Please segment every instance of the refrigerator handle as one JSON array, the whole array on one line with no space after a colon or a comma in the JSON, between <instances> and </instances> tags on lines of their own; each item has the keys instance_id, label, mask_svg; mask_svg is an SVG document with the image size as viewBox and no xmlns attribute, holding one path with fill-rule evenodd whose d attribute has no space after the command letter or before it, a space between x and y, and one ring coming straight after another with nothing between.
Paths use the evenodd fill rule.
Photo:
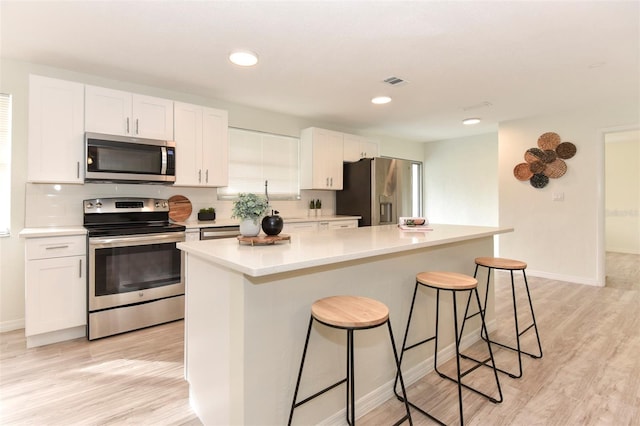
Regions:
<instances>
[{"instance_id":1,"label":"refrigerator handle","mask_svg":"<svg viewBox=\"0 0 640 426\"><path fill-rule=\"evenodd\" d=\"M390 202L381 202L380 205L380 223L390 223L393 217L392 214L392 203Z\"/></svg>"}]
</instances>

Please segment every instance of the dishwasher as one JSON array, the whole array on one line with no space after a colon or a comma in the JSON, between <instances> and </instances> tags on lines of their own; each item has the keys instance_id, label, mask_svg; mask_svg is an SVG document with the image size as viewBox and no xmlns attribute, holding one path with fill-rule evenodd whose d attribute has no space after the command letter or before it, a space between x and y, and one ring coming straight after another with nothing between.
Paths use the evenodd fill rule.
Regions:
<instances>
[{"instance_id":1,"label":"dishwasher","mask_svg":"<svg viewBox=\"0 0 640 426\"><path fill-rule=\"evenodd\" d=\"M232 225L230 226L206 227L200 228L200 240L207 240L229 238L234 238L240 235L239 225Z\"/></svg>"}]
</instances>

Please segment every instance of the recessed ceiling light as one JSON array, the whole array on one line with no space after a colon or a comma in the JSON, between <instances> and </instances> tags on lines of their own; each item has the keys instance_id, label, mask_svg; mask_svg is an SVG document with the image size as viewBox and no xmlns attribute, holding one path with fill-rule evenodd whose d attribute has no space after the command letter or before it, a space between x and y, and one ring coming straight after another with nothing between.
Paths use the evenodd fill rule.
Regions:
<instances>
[{"instance_id":1,"label":"recessed ceiling light","mask_svg":"<svg viewBox=\"0 0 640 426\"><path fill-rule=\"evenodd\" d=\"M465 125L471 125L478 124L481 120L478 118L468 118L466 119L465 119L461 122Z\"/></svg>"},{"instance_id":2,"label":"recessed ceiling light","mask_svg":"<svg viewBox=\"0 0 640 426\"><path fill-rule=\"evenodd\" d=\"M371 101L372 103L377 104L385 104L391 102L391 98L387 96L380 96L378 97L374 97Z\"/></svg>"},{"instance_id":3,"label":"recessed ceiling light","mask_svg":"<svg viewBox=\"0 0 640 426\"><path fill-rule=\"evenodd\" d=\"M258 56L254 52L246 51L233 51L229 56L229 60L233 63L237 65L246 67L255 65L258 61Z\"/></svg>"}]
</instances>

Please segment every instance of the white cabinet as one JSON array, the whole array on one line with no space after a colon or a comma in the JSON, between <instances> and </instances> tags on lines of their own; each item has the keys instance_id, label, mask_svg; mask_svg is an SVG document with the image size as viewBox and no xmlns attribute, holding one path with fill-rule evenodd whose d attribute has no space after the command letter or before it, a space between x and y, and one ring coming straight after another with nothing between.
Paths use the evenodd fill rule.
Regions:
<instances>
[{"instance_id":1,"label":"white cabinet","mask_svg":"<svg viewBox=\"0 0 640 426\"><path fill-rule=\"evenodd\" d=\"M339 229L358 228L358 220L354 219L348 219L350 220L327 221L322 221L318 223L319 230L330 229Z\"/></svg>"},{"instance_id":2,"label":"white cabinet","mask_svg":"<svg viewBox=\"0 0 640 426\"><path fill-rule=\"evenodd\" d=\"M83 183L84 177L84 84L31 75L29 79L29 98L27 180L31 182L46 183Z\"/></svg>"},{"instance_id":3,"label":"white cabinet","mask_svg":"<svg viewBox=\"0 0 640 426\"><path fill-rule=\"evenodd\" d=\"M173 140L174 136L173 121L173 101L165 99L130 93L123 91L87 85L85 89L85 131L92 132L164 140Z\"/></svg>"},{"instance_id":4,"label":"white cabinet","mask_svg":"<svg viewBox=\"0 0 640 426\"><path fill-rule=\"evenodd\" d=\"M344 134L344 139L343 160L346 162L354 162L364 158L373 158L378 156L378 144L375 142L361 136L346 134Z\"/></svg>"},{"instance_id":5,"label":"white cabinet","mask_svg":"<svg viewBox=\"0 0 640 426\"><path fill-rule=\"evenodd\" d=\"M176 102L174 111L175 119L176 163L176 180L174 186L196 186L219 187L228 185L228 115L226 111L189 104Z\"/></svg>"},{"instance_id":6,"label":"white cabinet","mask_svg":"<svg viewBox=\"0 0 640 426\"><path fill-rule=\"evenodd\" d=\"M87 281L86 276L86 237L76 235L35 238L27 239L26 243L25 288L25 330L28 346L32 346L62 340L66 340L64 337L34 340L33 336L85 326L87 317L86 298ZM66 338L80 337L76 334ZM80 336L85 332L81 327Z\"/></svg>"},{"instance_id":7,"label":"white cabinet","mask_svg":"<svg viewBox=\"0 0 640 426\"><path fill-rule=\"evenodd\" d=\"M300 173L301 189L341 190L343 186L343 133L317 128L306 128L301 133L301 164Z\"/></svg>"},{"instance_id":8,"label":"white cabinet","mask_svg":"<svg viewBox=\"0 0 640 426\"><path fill-rule=\"evenodd\" d=\"M318 230L318 222L314 221L306 222L296 222L290 223L285 221L282 232L284 234L306 232L314 232Z\"/></svg>"}]
</instances>

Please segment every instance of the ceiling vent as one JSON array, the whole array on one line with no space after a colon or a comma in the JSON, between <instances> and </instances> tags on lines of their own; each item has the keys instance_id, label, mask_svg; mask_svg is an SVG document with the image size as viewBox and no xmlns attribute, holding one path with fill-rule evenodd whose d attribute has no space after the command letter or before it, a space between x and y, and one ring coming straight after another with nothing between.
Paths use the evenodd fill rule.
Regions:
<instances>
[{"instance_id":1,"label":"ceiling vent","mask_svg":"<svg viewBox=\"0 0 640 426\"><path fill-rule=\"evenodd\" d=\"M399 86L409 83L401 78L393 76L392 76L383 80L383 82L392 86Z\"/></svg>"}]
</instances>

